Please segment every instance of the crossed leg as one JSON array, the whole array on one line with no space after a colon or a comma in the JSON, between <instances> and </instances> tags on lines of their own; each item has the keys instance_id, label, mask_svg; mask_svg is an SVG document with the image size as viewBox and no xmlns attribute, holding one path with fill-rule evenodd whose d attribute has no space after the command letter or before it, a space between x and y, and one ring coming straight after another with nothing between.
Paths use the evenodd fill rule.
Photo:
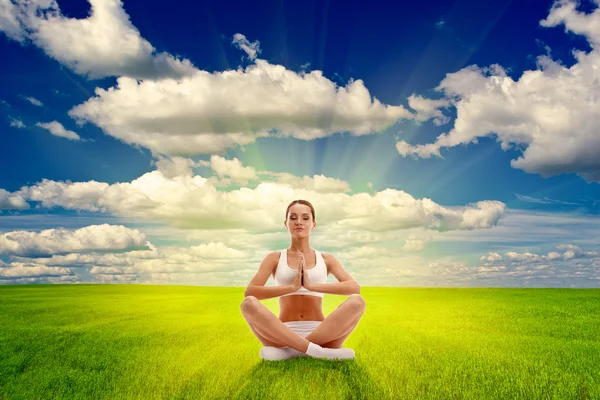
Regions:
<instances>
[{"instance_id":1,"label":"crossed leg","mask_svg":"<svg viewBox=\"0 0 600 400\"><path fill-rule=\"evenodd\" d=\"M240 307L242 314L253 332L257 337L265 346L282 347L288 346L304 353L308 350L309 341L303 338L293 331L287 326L254 296L247 296L242 302Z\"/></svg>"},{"instance_id":2,"label":"crossed leg","mask_svg":"<svg viewBox=\"0 0 600 400\"><path fill-rule=\"evenodd\" d=\"M352 294L332 312L331 312L319 326L304 339L324 347L333 348L341 348L345 341L353 331L364 313L366 308L366 301L358 294Z\"/></svg>"},{"instance_id":3,"label":"crossed leg","mask_svg":"<svg viewBox=\"0 0 600 400\"><path fill-rule=\"evenodd\" d=\"M246 297L240 307L243 315L252 331L262 344L266 346L281 347L287 346L305 353L310 341L323 347L340 348L344 342L357 325L365 310L366 306L364 299L359 294L352 294L341 304L311 333L304 339L289 328L255 297L251 296Z\"/></svg>"}]
</instances>

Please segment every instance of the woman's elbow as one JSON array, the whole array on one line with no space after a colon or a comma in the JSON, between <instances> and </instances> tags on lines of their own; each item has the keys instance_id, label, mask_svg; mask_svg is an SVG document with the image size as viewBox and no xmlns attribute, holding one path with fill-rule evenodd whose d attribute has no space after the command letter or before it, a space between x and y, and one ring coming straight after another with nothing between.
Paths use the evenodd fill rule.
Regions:
<instances>
[{"instance_id":1,"label":"woman's elbow","mask_svg":"<svg viewBox=\"0 0 600 400\"><path fill-rule=\"evenodd\" d=\"M249 296L252 295L252 288L251 286L253 285L248 285L244 292L244 298Z\"/></svg>"}]
</instances>

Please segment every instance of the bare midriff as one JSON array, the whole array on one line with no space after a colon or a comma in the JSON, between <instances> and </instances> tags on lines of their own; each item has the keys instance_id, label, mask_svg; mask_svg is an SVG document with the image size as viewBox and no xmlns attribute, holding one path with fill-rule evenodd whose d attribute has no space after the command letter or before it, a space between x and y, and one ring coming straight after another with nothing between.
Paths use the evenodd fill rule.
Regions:
<instances>
[{"instance_id":1,"label":"bare midriff","mask_svg":"<svg viewBox=\"0 0 600 400\"><path fill-rule=\"evenodd\" d=\"M308 295L290 295L292 296L279 297L279 307L280 311L279 318L282 322L297 321L323 321L325 317L322 311L322 298L320 297Z\"/></svg>"},{"instance_id":2,"label":"bare midriff","mask_svg":"<svg viewBox=\"0 0 600 400\"><path fill-rule=\"evenodd\" d=\"M287 296L279 297L279 307L280 311L279 318L282 322L297 321L323 321L325 317L322 311L322 297L307 295L293 295ZM316 255L313 249L313 256L306 260L306 269L309 270L316 267L317 260ZM288 265L297 265L299 258L297 254L292 254L288 252L287 258L288 268L293 269ZM273 275L274 278L274 270Z\"/></svg>"}]
</instances>

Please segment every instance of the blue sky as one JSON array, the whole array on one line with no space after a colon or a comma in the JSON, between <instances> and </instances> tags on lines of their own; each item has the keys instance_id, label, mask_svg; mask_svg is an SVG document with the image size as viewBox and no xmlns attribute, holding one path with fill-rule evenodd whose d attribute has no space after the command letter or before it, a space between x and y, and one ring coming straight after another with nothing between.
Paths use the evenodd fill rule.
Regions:
<instances>
[{"instance_id":1,"label":"blue sky","mask_svg":"<svg viewBox=\"0 0 600 400\"><path fill-rule=\"evenodd\" d=\"M319 226L311 235L311 246L336 255L360 284L367 286L461 286L598 287L600 276L600 247L597 242L600 201L600 142L597 99L600 92L597 16L595 2L509 1L492 2L463 1L404 4L345 2L287 3L182 3L170 8L157 2L95 0L90 3L60 1L47 7L12 1L0 10L0 52L4 55L0 70L0 283L118 283L135 282L245 286L267 252L290 247L290 237L282 223L288 202L303 197L315 204Z\"/></svg>"}]
</instances>

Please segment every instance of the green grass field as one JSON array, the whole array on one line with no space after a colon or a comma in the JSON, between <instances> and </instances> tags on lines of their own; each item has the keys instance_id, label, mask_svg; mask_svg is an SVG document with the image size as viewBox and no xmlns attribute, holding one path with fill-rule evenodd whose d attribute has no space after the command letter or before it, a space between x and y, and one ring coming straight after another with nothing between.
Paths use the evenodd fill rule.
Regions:
<instances>
[{"instance_id":1,"label":"green grass field","mask_svg":"<svg viewBox=\"0 0 600 400\"><path fill-rule=\"evenodd\" d=\"M308 357L283 361L262 361L258 355L261 344L252 334L239 310L244 288L134 285L0 285L0 399L6 399L232 399L236 398L313 399L600 399L600 289L479 289L361 288L368 307L362 319L344 346L355 349L356 360L331 361ZM323 313L328 314L345 300L345 296L325 295ZM278 299L269 299L262 302L277 315Z\"/></svg>"}]
</instances>

